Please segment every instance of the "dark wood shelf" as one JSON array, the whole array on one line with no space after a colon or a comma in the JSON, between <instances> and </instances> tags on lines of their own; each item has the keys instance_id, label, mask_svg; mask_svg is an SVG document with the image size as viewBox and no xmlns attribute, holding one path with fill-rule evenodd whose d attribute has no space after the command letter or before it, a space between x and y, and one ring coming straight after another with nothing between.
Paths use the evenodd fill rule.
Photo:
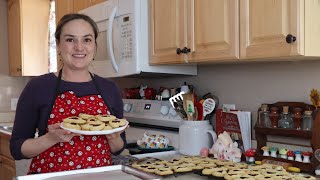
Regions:
<instances>
[{"instance_id":1,"label":"dark wood shelf","mask_svg":"<svg viewBox=\"0 0 320 180\"><path fill-rule=\"evenodd\" d=\"M255 134L257 142L257 148L255 156L256 160L260 160L267 159L284 162L291 163L295 167L299 167L302 171L307 172L314 174L315 168L320 164L314 156L314 152L316 149L320 149L320 111L315 111L314 112L315 108L311 105L300 102L279 102L272 104L268 104L269 109L272 107L277 107L279 110L278 114L281 114L282 108L284 106L289 106L289 110L291 113L293 109L298 107L302 109L303 111L308 110L314 110L313 117L314 119L312 131L305 131L292 129L276 128L267 128L255 126ZM313 151L313 154L311 158L311 163L305 163L281 158L277 158L269 156L263 156L261 148L267 144L267 136L270 135L287 137L300 138L305 139L311 142L311 147ZM259 108L258 113L259 115L260 110Z\"/></svg>"},{"instance_id":2,"label":"dark wood shelf","mask_svg":"<svg viewBox=\"0 0 320 180\"><path fill-rule=\"evenodd\" d=\"M295 137L307 139L311 139L312 135L312 131L306 131L290 129L278 128L267 128L255 127L254 129L260 133L258 134L271 135L285 136L290 137Z\"/></svg>"},{"instance_id":3,"label":"dark wood shelf","mask_svg":"<svg viewBox=\"0 0 320 180\"><path fill-rule=\"evenodd\" d=\"M282 158L278 158L269 156L263 156L262 154L258 153L256 153L255 156L255 160L262 161L263 159L267 159L271 160L284 162L289 163L293 165L293 167L298 167L302 170L300 171L308 172L314 174L314 165L311 163L305 163L292 160L284 159Z\"/></svg>"}]
</instances>

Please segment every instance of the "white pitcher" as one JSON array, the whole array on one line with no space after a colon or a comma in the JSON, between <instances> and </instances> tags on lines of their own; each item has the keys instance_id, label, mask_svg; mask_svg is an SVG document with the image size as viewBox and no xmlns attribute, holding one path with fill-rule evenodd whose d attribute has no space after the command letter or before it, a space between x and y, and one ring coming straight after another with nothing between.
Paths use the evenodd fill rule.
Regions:
<instances>
[{"instance_id":1,"label":"white pitcher","mask_svg":"<svg viewBox=\"0 0 320 180\"><path fill-rule=\"evenodd\" d=\"M179 152L184 155L189 155L191 156L200 155L200 152L201 148L205 147L210 149L215 141L216 141L217 137L216 133L213 131L213 127L208 123L210 122L206 120L204 121L183 121L179 128Z\"/></svg>"}]
</instances>

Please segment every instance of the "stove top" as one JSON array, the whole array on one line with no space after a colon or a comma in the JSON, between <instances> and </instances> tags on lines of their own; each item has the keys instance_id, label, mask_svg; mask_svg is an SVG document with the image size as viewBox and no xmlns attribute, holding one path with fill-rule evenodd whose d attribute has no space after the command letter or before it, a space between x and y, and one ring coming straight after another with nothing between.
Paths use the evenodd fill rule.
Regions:
<instances>
[{"instance_id":1,"label":"stove top","mask_svg":"<svg viewBox=\"0 0 320 180\"><path fill-rule=\"evenodd\" d=\"M169 101L148 100L134 99L123 99L124 105L124 117L128 120L131 125L138 125L147 126L155 128L157 127L168 128L173 128L176 130L181 125L182 119L176 112L172 106L171 106Z\"/></svg>"}]
</instances>

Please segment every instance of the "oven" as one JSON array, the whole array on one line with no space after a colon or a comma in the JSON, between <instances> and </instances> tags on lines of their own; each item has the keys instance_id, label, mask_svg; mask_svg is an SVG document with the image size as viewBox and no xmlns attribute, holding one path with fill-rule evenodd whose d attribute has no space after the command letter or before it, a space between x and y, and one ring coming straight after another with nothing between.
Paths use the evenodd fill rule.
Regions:
<instances>
[{"instance_id":1,"label":"oven","mask_svg":"<svg viewBox=\"0 0 320 180\"><path fill-rule=\"evenodd\" d=\"M145 149L141 150L137 144L137 140L141 139L146 131L149 135L163 135L169 138L169 144L171 148L164 148L163 151L168 151L174 149L178 149L179 143L179 127L182 119L176 112L171 105L169 101L150 100L132 99L123 99L124 105L124 116L129 122L130 127L126 131L126 135L128 144L127 148L132 155L137 154L152 153L152 151ZM160 152L162 149L156 149L156 152Z\"/></svg>"}]
</instances>

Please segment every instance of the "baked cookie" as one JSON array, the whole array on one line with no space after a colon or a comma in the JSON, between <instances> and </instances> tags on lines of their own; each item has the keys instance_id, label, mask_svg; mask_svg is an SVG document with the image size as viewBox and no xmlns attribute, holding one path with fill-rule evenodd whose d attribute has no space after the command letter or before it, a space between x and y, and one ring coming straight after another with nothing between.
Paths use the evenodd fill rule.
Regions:
<instances>
[{"instance_id":1,"label":"baked cookie","mask_svg":"<svg viewBox=\"0 0 320 180\"><path fill-rule=\"evenodd\" d=\"M174 166L172 167L173 171L177 173L182 172L189 172L193 170L192 167L188 166L184 166L178 165L179 166Z\"/></svg>"},{"instance_id":2,"label":"baked cookie","mask_svg":"<svg viewBox=\"0 0 320 180\"><path fill-rule=\"evenodd\" d=\"M87 124L90 126L89 129L91 131L100 131L104 129L105 125L106 124L102 122L95 119L95 118L91 118L87 120Z\"/></svg>"},{"instance_id":3,"label":"baked cookie","mask_svg":"<svg viewBox=\"0 0 320 180\"><path fill-rule=\"evenodd\" d=\"M99 121L106 122L112 121L117 119L116 116L106 114L104 115L96 115L96 117Z\"/></svg>"},{"instance_id":4,"label":"baked cookie","mask_svg":"<svg viewBox=\"0 0 320 180\"><path fill-rule=\"evenodd\" d=\"M221 168L212 168L213 170L212 175L218 177L224 177L227 173L228 169L223 167L219 167Z\"/></svg>"},{"instance_id":5,"label":"baked cookie","mask_svg":"<svg viewBox=\"0 0 320 180\"><path fill-rule=\"evenodd\" d=\"M158 171L158 168L150 166L149 166L145 168L140 169L146 172L154 173L157 169Z\"/></svg>"},{"instance_id":6,"label":"baked cookie","mask_svg":"<svg viewBox=\"0 0 320 180\"><path fill-rule=\"evenodd\" d=\"M166 175L170 175L174 173L171 168L167 167L161 167L163 168L158 168L155 172L155 174L163 176Z\"/></svg>"},{"instance_id":7,"label":"baked cookie","mask_svg":"<svg viewBox=\"0 0 320 180\"><path fill-rule=\"evenodd\" d=\"M169 166L175 166L180 164L184 161L182 161L179 159L173 159L171 160L166 162L166 165Z\"/></svg>"},{"instance_id":8,"label":"baked cookie","mask_svg":"<svg viewBox=\"0 0 320 180\"><path fill-rule=\"evenodd\" d=\"M297 179L302 180L315 180L317 179L313 176L299 173L295 173L291 175L293 176Z\"/></svg>"},{"instance_id":9,"label":"baked cookie","mask_svg":"<svg viewBox=\"0 0 320 180\"><path fill-rule=\"evenodd\" d=\"M94 117L96 116L83 113L80 113L78 116L83 119L86 120L87 120L91 118L96 118Z\"/></svg>"},{"instance_id":10,"label":"baked cookie","mask_svg":"<svg viewBox=\"0 0 320 180\"><path fill-rule=\"evenodd\" d=\"M255 180L255 178L248 175L240 175L239 177L235 177L234 180L240 180L244 179L251 180Z\"/></svg>"},{"instance_id":11,"label":"baked cookie","mask_svg":"<svg viewBox=\"0 0 320 180\"><path fill-rule=\"evenodd\" d=\"M116 128L121 127L126 125L127 121L126 119L117 119L115 120L109 121L110 126L114 128Z\"/></svg>"},{"instance_id":12,"label":"baked cookie","mask_svg":"<svg viewBox=\"0 0 320 180\"><path fill-rule=\"evenodd\" d=\"M70 123L81 124L85 124L86 122L87 121L83 119L76 116L73 116L63 119L63 122Z\"/></svg>"},{"instance_id":13,"label":"baked cookie","mask_svg":"<svg viewBox=\"0 0 320 180\"><path fill-rule=\"evenodd\" d=\"M83 125L79 125L81 126L81 130L86 131L90 131L90 128L93 127L89 124L81 124Z\"/></svg>"},{"instance_id":14,"label":"baked cookie","mask_svg":"<svg viewBox=\"0 0 320 180\"><path fill-rule=\"evenodd\" d=\"M107 123L105 123L105 126L103 130L112 130L113 128Z\"/></svg>"},{"instance_id":15,"label":"baked cookie","mask_svg":"<svg viewBox=\"0 0 320 180\"><path fill-rule=\"evenodd\" d=\"M69 129L81 130L81 128L79 124L75 123L62 122L62 126Z\"/></svg>"}]
</instances>

